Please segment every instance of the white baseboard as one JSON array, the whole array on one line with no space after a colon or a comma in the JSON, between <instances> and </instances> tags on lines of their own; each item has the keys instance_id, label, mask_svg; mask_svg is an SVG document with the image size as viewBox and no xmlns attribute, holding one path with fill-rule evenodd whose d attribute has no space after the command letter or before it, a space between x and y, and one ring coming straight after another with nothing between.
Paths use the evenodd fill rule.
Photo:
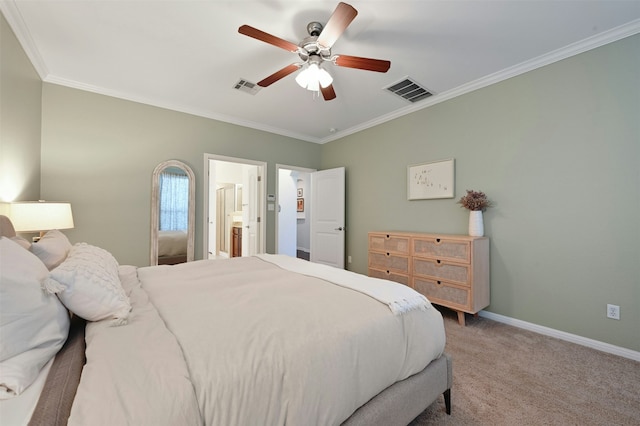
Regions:
<instances>
[{"instance_id":1,"label":"white baseboard","mask_svg":"<svg viewBox=\"0 0 640 426\"><path fill-rule=\"evenodd\" d=\"M531 331L588 347L637 361L640 361L640 352L587 338L558 330L546 327L498 314L486 311L480 311L479 316L483 317L502 323Z\"/></svg>"}]
</instances>

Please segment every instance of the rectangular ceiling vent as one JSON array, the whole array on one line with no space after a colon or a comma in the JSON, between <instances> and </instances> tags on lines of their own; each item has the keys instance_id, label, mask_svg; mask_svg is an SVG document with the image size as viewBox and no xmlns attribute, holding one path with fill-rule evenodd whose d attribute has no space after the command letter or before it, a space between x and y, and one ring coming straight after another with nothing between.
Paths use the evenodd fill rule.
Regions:
<instances>
[{"instance_id":1,"label":"rectangular ceiling vent","mask_svg":"<svg viewBox=\"0 0 640 426\"><path fill-rule=\"evenodd\" d=\"M414 103L427 98L434 94L411 79L407 77L401 81L392 84L384 89L410 102Z\"/></svg>"},{"instance_id":2,"label":"rectangular ceiling vent","mask_svg":"<svg viewBox=\"0 0 640 426\"><path fill-rule=\"evenodd\" d=\"M260 90L260 85L259 87L256 83L252 83L244 79L240 79L234 86L234 88L240 91L254 95Z\"/></svg>"}]
</instances>

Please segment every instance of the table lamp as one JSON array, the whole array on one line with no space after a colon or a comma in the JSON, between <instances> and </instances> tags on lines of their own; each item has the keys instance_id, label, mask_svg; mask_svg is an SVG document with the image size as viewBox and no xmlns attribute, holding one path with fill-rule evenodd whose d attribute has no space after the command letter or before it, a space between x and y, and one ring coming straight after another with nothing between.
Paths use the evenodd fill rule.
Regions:
<instances>
[{"instance_id":1,"label":"table lamp","mask_svg":"<svg viewBox=\"0 0 640 426\"><path fill-rule=\"evenodd\" d=\"M12 222L16 232L40 232L41 238L48 230L59 229L69 229L74 228L72 212L70 203L56 202L37 201L35 202L13 202L8 204L5 208L6 216L8 216Z\"/></svg>"}]
</instances>

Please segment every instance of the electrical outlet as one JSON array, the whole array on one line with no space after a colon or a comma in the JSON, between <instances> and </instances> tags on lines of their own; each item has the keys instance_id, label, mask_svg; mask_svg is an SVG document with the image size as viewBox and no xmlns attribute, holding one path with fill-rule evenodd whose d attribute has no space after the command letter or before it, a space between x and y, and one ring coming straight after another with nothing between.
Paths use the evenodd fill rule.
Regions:
<instances>
[{"instance_id":1,"label":"electrical outlet","mask_svg":"<svg viewBox=\"0 0 640 426\"><path fill-rule=\"evenodd\" d=\"M607 317L613 319L619 320L620 318L620 309L619 305L607 304Z\"/></svg>"}]
</instances>

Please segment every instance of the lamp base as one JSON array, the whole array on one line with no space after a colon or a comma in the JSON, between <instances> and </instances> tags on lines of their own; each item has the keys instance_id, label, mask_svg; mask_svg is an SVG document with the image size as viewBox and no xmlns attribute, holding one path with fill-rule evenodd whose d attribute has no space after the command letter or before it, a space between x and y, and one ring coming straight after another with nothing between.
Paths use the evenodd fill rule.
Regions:
<instances>
[{"instance_id":1,"label":"lamp base","mask_svg":"<svg viewBox=\"0 0 640 426\"><path fill-rule=\"evenodd\" d=\"M47 231L40 231L39 235L32 238L32 242L35 243L36 243L44 236Z\"/></svg>"}]
</instances>

